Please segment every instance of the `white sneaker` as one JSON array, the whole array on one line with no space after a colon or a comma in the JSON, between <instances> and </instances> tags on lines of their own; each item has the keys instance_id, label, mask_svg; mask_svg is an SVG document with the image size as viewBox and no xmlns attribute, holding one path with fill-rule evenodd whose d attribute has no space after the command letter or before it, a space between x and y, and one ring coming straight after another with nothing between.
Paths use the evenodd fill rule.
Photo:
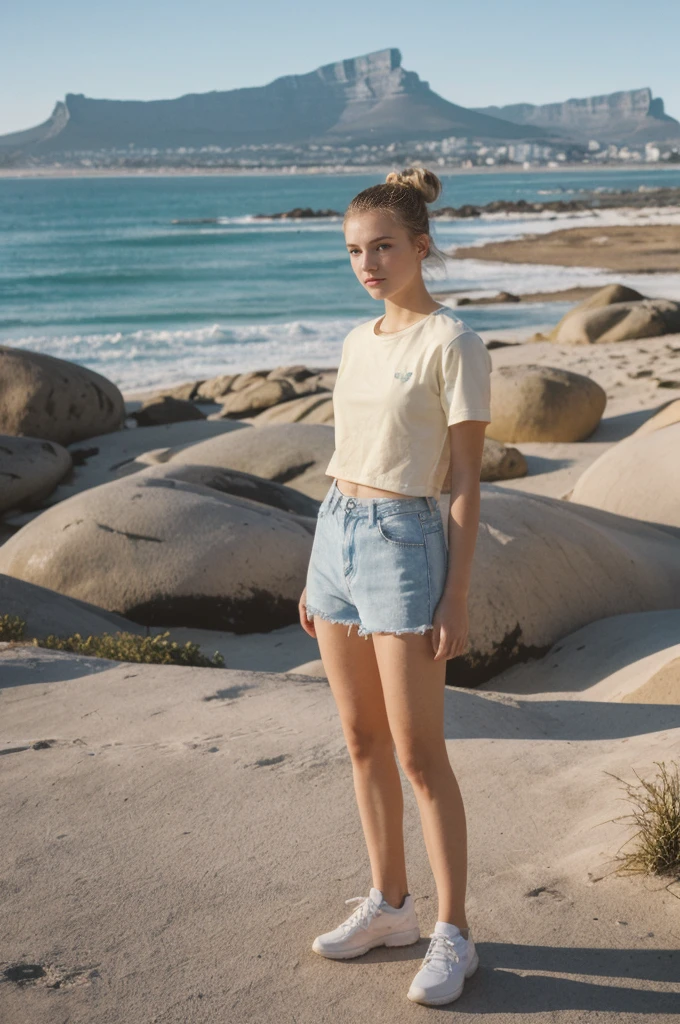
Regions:
<instances>
[{"instance_id":1,"label":"white sneaker","mask_svg":"<svg viewBox=\"0 0 680 1024\"><path fill-rule=\"evenodd\" d=\"M478 967L479 959L470 930L467 941L456 926L446 922L437 921L434 932L430 934L431 941L420 970L416 975L406 996L413 1001L427 1005L441 1005L455 1000L462 994L465 979L473 974Z\"/></svg>"},{"instance_id":2,"label":"white sneaker","mask_svg":"<svg viewBox=\"0 0 680 1024\"><path fill-rule=\"evenodd\" d=\"M369 897L353 897L345 900L345 904L360 903L347 920L335 929L317 937L312 944L313 951L330 958L343 959L359 956L376 946L402 946L417 942L421 936L412 896L408 893L401 908L395 908L386 902L379 888L371 887Z\"/></svg>"}]
</instances>

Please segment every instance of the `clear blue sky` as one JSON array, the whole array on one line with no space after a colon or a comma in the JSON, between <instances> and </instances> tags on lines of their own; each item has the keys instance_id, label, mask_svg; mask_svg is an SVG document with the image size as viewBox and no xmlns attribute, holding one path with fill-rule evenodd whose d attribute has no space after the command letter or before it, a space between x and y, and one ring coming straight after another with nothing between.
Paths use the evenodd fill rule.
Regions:
<instances>
[{"instance_id":1,"label":"clear blue sky","mask_svg":"<svg viewBox=\"0 0 680 1024\"><path fill-rule=\"evenodd\" d=\"M0 134L33 126L48 118L55 102L71 91L97 98L140 99L170 98L189 93L261 85L283 75L308 72L321 65L389 47L400 48L405 69L416 71L442 97L467 107L518 102L544 103L647 86L665 101L666 112L680 120L680 80L677 51L680 34L679 0L645 0L644 4L613 0L526 1L520 4L501 0L433 0L423 4L411 0L316 2L298 0L293 4L213 0L122 0L102 4L88 0L26 0L5 5L2 17L4 43L0 65Z\"/></svg>"}]
</instances>

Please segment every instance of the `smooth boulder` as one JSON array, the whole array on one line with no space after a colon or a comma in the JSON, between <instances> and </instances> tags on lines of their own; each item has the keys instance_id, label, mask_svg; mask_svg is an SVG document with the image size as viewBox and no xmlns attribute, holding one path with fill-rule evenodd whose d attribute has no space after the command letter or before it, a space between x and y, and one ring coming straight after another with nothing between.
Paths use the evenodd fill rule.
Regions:
<instances>
[{"instance_id":1,"label":"smooth boulder","mask_svg":"<svg viewBox=\"0 0 680 1024\"><path fill-rule=\"evenodd\" d=\"M670 402L655 414L643 422L633 433L636 435L647 434L674 424L680 422L680 398Z\"/></svg>"},{"instance_id":2,"label":"smooth boulder","mask_svg":"<svg viewBox=\"0 0 680 1024\"><path fill-rule=\"evenodd\" d=\"M657 524L680 527L680 421L656 430L633 434L609 448L585 470L576 483L570 497L571 501Z\"/></svg>"},{"instance_id":3,"label":"smooth boulder","mask_svg":"<svg viewBox=\"0 0 680 1024\"><path fill-rule=\"evenodd\" d=\"M458 685L477 685L513 664L543 656L556 641L584 625L609 616L633 612L680 608L680 546L677 537L652 525L590 507L524 491L511 491L501 485L482 484L480 518L468 599L470 622L468 654L447 661L447 682Z\"/></svg>"},{"instance_id":4,"label":"smooth boulder","mask_svg":"<svg viewBox=\"0 0 680 1024\"><path fill-rule=\"evenodd\" d=\"M604 307L575 312L562 322L553 340L560 344L582 345L587 344L620 342L680 332L680 303L665 299L646 299L638 301L615 303Z\"/></svg>"},{"instance_id":5,"label":"smooth boulder","mask_svg":"<svg viewBox=\"0 0 680 1024\"><path fill-rule=\"evenodd\" d=\"M571 442L584 440L597 428L607 402L605 390L589 377L565 369L535 364L518 364L496 367L491 373L491 420L486 429L486 436L498 441L509 443L540 441L551 442Z\"/></svg>"},{"instance_id":6,"label":"smooth boulder","mask_svg":"<svg viewBox=\"0 0 680 1024\"><path fill-rule=\"evenodd\" d=\"M131 413L131 418L135 420L139 427L147 427L194 420L201 420L207 418L193 401L164 395L159 397L150 398L144 402L139 410Z\"/></svg>"},{"instance_id":7,"label":"smooth boulder","mask_svg":"<svg viewBox=\"0 0 680 1024\"><path fill-rule=\"evenodd\" d=\"M123 396L115 384L99 374L85 367L41 353L0 345L0 433L18 436L27 436L56 442L64 446L89 437L118 430L123 424L125 413Z\"/></svg>"},{"instance_id":8,"label":"smooth boulder","mask_svg":"<svg viewBox=\"0 0 680 1024\"><path fill-rule=\"evenodd\" d=\"M51 507L18 531L0 549L0 572L94 604L148 626L185 626L238 632L264 632L298 621L298 602L304 585L313 538L313 523L255 501L222 493L204 482L192 482L172 477L169 467L161 466L89 490Z\"/></svg>"},{"instance_id":9,"label":"smooth boulder","mask_svg":"<svg viewBox=\"0 0 680 1024\"><path fill-rule=\"evenodd\" d=\"M547 335L536 335L535 339L542 338L555 340L566 322L573 315L618 303L637 301L646 298L641 293L627 286L615 283L603 287L584 300L580 302L570 309Z\"/></svg>"},{"instance_id":10,"label":"smooth boulder","mask_svg":"<svg viewBox=\"0 0 680 1024\"><path fill-rule=\"evenodd\" d=\"M334 423L334 411L331 394L325 391L293 399L270 407L250 419L252 425L259 426L273 422L280 423L291 423L295 422L314 423Z\"/></svg>"},{"instance_id":11,"label":"smooth boulder","mask_svg":"<svg viewBox=\"0 0 680 1024\"><path fill-rule=\"evenodd\" d=\"M498 480L512 479L525 476L528 471L527 461L522 453L514 447L508 447L499 442L485 436L483 450L480 477L480 481L491 482ZM450 469L441 490L450 492Z\"/></svg>"},{"instance_id":12,"label":"smooth boulder","mask_svg":"<svg viewBox=\"0 0 680 1024\"><path fill-rule=\"evenodd\" d=\"M154 467L153 475L157 479L166 476L178 481L209 488L227 496L247 499L287 513L295 517L300 517L299 521L307 528L313 530L320 501L301 492L293 487L246 472L187 462Z\"/></svg>"},{"instance_id":13,"label":"smooth boulder","mask_svg":"<svg viewBox=\"0 0 680 1024\"><path fill-rule=\"evenodd\" d=\"M88 439L85 443L77 443L69 447L69 451L74 463L72 472L49 496L44 504L50 505L95 486L126 476L140 468L134 461L146 452L154 451L156 463L162 463L167 452L180 450L186 446L234 431L249 428L246 423L226 421L213 422L203 419L155 426L126 429Z\"/></svg>"},{"instance_id":14,"label":"smooth boulder","mask_svg":"<svg viewBox=\"0 0 680 1024\"><path fill-rule=\"evenodd\" d=\"M25 638L43 638L51 634L64 637L79 633L84 637L106 633L127 632L142 634L146 631L143 627L121 616L107 612L91 603L66 596L53 590L0 572L0 615L17 616L26 623Z\"/></svg>"},{"instance_id":15,"label":"smooth boulder","mask_svg":"<svg viewBox=\"0 0 680 1024\"><path fill-rule=\"evenodd\" d=\"M0 513L12 509L33 507L51 493L71 468L72 462L70 453L62 446L54 442L28 437L19 437L8 435L0 435Z\"/></svg>"},{"instance_id":16,"label":"smooth boulder","mask_svg":"<svg viewBox=\"0 0 680 1024\"><path fill-rule=\"evenodd\" d=\"M132 473L145 465L153 465L161 462L175 465L192 463L251 473L268 480L281 482L319 500L325 496L332 479L324 473L334 451L334 428L324 424L285 423L233 431L193 445L148 452L127 467Z\"/></svg>"}]
</instances>

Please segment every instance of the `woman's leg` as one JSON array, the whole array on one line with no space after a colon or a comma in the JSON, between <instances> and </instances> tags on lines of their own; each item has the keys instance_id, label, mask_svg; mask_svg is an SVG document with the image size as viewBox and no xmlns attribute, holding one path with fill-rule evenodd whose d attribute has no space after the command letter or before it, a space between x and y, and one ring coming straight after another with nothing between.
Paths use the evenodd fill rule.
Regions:
<instances>
[{"instance_id":1,"label":"woman's leg","mask_svg":"<svg viewBox=\"0 0 680 1024\"><path fill-rule=\"evenodd\" d=\"M403 841L403 794L384 702L381 682L372 641L358 635L354 627L348 636L348 626L327 621L316 615L314 621L321 657L338 710L345 739L352 763L355 792L372 871L372 884L381 891L389 904L399 907L408 891Z\"/></svg>"},{"instance_id":2,"label":"woman's leg","mask_svg":"<svg viewBox=\"0 0 680 1024\"><path fill-rule=\"evenodd\" d=\"M445 661L434 661L431 634L371 634L382 683L387 716L401 765L413 788L418 803L425 842L438 893L438 919L456 925L466 934L465 898L467 881L467 837L465 813L461 794L447 755L443 725L444 711Z\"/></svg>"}]
</instances>

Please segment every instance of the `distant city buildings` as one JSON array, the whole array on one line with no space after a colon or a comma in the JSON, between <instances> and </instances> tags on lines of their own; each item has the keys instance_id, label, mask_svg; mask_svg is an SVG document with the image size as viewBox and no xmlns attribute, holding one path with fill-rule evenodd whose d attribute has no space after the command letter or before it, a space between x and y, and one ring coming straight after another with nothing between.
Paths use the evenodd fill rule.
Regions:
<instances>
[{"instance_id":1,"label":"distant city buildings","mask_svg":"<svg viewBox=\"0 0 680 1024\"><path fill-rule=\"evenodd\" d=\"M604 143L592 138L586 143L564 143L553 145L540 142L492 142L466 137L450 136L437 140L350 145L266 143L222 147L214 146L167 148L130 146L97 150L67 151L56 156L32 154L22 159L21 166L45 167L156 170L164 168L172 169L312 172L329 172L389 165L429 164L444 172L448 169L515 165L519 167L560 167L578 165L600 165L680 163L680 145L666 142L648 142L639 146ZM11 160L0 157L0 166L11 167Z\"/></svg>"}]
</instances>

